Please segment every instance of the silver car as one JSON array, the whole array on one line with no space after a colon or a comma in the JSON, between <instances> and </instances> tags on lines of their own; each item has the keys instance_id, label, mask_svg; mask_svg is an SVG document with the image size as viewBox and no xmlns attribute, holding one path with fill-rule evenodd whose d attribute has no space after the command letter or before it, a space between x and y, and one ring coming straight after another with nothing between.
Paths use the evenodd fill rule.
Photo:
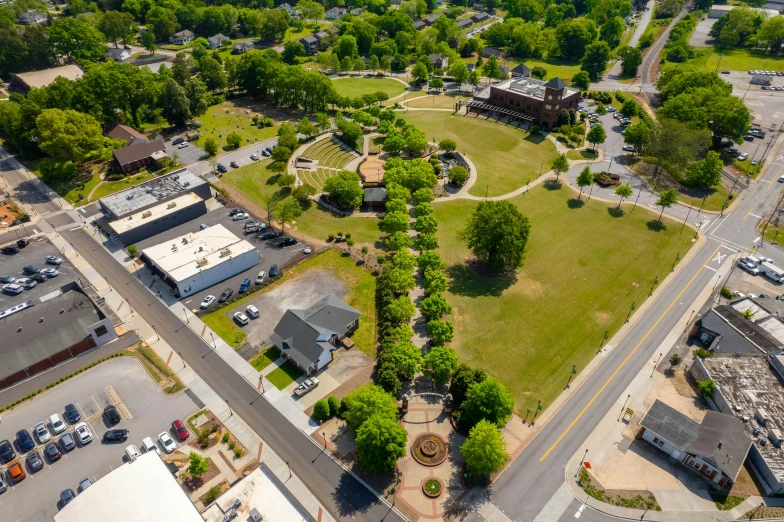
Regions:
<instances>
[{"instance_id":1,"label":"silver car","mask_svg":"<svg viewBox=\"0 0 784 522\"><path fill-rule=\"evenodd\" d=\"M36 425L33 430L34 433L40 444L41 443L45 443L51 439L51 434L47 428L45 423L41 422Z\"/></svg>"}]
</instances>

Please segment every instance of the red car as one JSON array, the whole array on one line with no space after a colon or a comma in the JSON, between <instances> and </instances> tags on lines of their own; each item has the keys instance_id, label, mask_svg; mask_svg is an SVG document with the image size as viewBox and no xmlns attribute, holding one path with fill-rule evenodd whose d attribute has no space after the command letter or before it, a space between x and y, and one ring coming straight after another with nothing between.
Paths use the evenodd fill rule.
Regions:
<instances>
[{"instance_id":1,"label":"red car","mask_svg":"<svg viewBox=\"0 0 784 522\"><path fill-rule=\"evenodd\" d=\"M176 434L179 440L182 441L186 440L189 436L189 432L183 423L179 420L175 420L172 424L172 429Z\"/></svg>"},{"instance_id":2,"label":"red car","mask_svg":"<svg viewBox=\"0 0 784 522\"><path fill-rule=\"evenodd\" d=\"M239 168L240 166L237 161L232 161L230 164L231 167L234 168Z\"/></svg>"}]
</instances>

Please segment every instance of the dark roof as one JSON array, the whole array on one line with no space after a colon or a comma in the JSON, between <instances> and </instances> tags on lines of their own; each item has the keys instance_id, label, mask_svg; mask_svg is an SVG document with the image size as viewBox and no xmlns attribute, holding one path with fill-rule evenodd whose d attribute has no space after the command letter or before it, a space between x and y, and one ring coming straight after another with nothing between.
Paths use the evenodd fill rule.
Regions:
<instances>
[{"instance_id":1,"label":"dark roof","mask_svg":"<svg viewBox=\"0 0 784 522\"><path fill-rule=\"evenodd\" d=\"M521 63L515 67L510 71L513 73L520 74L524 76L529 76L531 72L531 69L523 63Z\"/></svg>"},{"instance_id":2,"label":"dark roof","mask_svg":"<svg viewBox=\"0 0 784 522\"><path fill-rule=\"evenodd\" d=\"M193 32L189 30L186 29L186 30L181 31L173 34L172 36L175 37L180 37L180 36L184 37L189 36L193 36Z\"/></svg>"},{"instance_id":3,"label":"dark roof","mask_svg":"<svg viewBox=\"0 0 784 522\"><path fill-rule=\"evenodd\" d=\"M87 296L80 292L74 290L30 307L0 320L0 357L2 364L0 368L0 378L7 377L78 343L90 335L88 327L104 318L94 306Z\"/></svg>"},{"instance_id":4,"label":"dark roof","mask_svg":"<svg viewBox=\"0 0 784 522\"><path fill-rule=\"evenodd\" d=\"M105 132L106 136L112 139L120 140L124 140L129 144L137 139L147 141L147 138L143 134L128 126L120 124L114 124L110 129Z\"/></svg>"},{"instance_id":5,"label":"dark roof","mask_svg":"<svg viewBox=\"0 0 784 522\"><path fill-rule=\"evenodd\" d=\"M428 57L431 62L440 61L438 60L442 61L445 59L444 55L436 54L430 54Z\"/></svg>"},{"instance_id":6,"label":"dark roof","mask_svg":"<svg viewBox=\"0 0 784 522\"><path fill-rule=\"evenodd\" d=\"M470 64L466 64L467 68L470 72L476 70L476 65L472 63L468 63Z\"/></svg>"},{"instance_id":7,"label":"dark roof","mask_svg":"<svg viewBox=\"0 0 784 522\"><path fill-rule=\"evenodd\" d=\"M319 43L319 39L311 35L304 37L299 40L301 42L307 42L308 44L312 44Z\"/></svg>"},{"instance_id":8,"label":"dark roof","mask_svg":"<svg viewBox=\"0 0 784 522\"><path fill-rule=\"evenodd\" d=\"M416 29L420 29L426 26L425 22L422 20L415 20L413 23L414 28Z\"/></svg>"},{"instance_id":9,"label":"dark roof","mask_svg":"<svg viewBox=\"0 0 784 522\"><path fill-rule=\"evenodd\" d=\"M487 19L489 16L489 14L485 12L479 12L481 13L474 14L471 18L476 21L481 21Z\"/></svg>"},{"instance_id":10,"label":"dark roof","mask_svg":"<svg viewBox=\"0 0 784 522\"><path fill-rule=\"evenodd\" d=\"M329 34L327 31L321 31L317 33L316 32L314 36L320 40L330 35Z\"/></svg>"},{"instance_id":11,"label":"dark roof","mask_svg":"<svg viewBox=\"0 0 784 522\"><path fill-rule=\"evenodd\" d=\"M495 56L497 57L501 55L500 51L494 48L489 47L485 47L483 50L483 55L488 56Z\"/></svg>"},{"instance_id":12,"label":"dark roof","mask_svg":"<svg viewBox=\"0 0 784 522\"><path fill-rule=\"evenodd\" d=\"M440 13L436 13L424 18L424 20L428 21L432 24L434 21L442 16Z\"/></svg>"},{"instance_id":13,"label":"dark roof","mask_svg":"<svg viewBox=\"0 0 784 522\"><path fill-rule=\"evenodd\" d=\"M555 77L546 83L545 86L546 87L553 89L560 90L565 89L566 85L564 81L557 77Z\"/></svg>"},{"instance_id":14,"label":"dark roof","mask_svg":"<svg viewBox=\"0 0 784 522\"><path fill-rule=\"evenodd\" d=\"M365 202L383 202L387 200L387 190L382 187L370 187L364 189L364 198L363 198Z\"/></svg>"},{"instance_id":15,"label":"dark roof","mask_svg":"<svg viewBox=\"0 0 784 522\"><path fill-rule=\"evenodd\" d=\"M653 404L641 421L641 426L653 432L682 451L686 451L687 447L698 438L699 424L693 420L661 401L657 399Z\"/></svg>"},{"instance_id":16,"label":"dark roof","mask_svg":"<svg viewBox=\"0 0 784 522\"><path fill-rule=\"evenodd\" d=\"M703 317L699 323L701 327L721 336L711 347L712 351L724 353L743 353L754 354L767 353L784 348L782 344L761 327L752 321L747 319L738 311L728 305L722 305L713 309Z\"/></svg>"},{"instance_id":17,"label":"dark roof","mask_svg":"<svg viewBox=\"0 0 784 522\"><path fill-rule=\"evenodd\" d=\"M743 464L752 443L751 439L746 435L743 421L731 415L709 410L701 422L697 439L692 442L686 450L688 453L711 460L727 475L734 481Z\"/></svg>"},{"instance_id":18,"label":"dark roof","mask_svg":"<svg viewBox=\"0 0 784 522\"><path fill-rule=\"evenodd\" d=\"M155 140L151 141L140 141L131 144L123 148L115 150L113 153L115 159L120 166L126 165L149 157L156 152L165 151L165 146L163 140Z\"/></svg>"},{"instance_id":19,"label":"dark roof","mask_svg":"<svg viewBox=\"0 0 784 522\"><path fill-rule=\"evenodd\" d=\"M335 348L328 341L333 334L341 338L347 334L346 327L361 316L360 313L335 296L331 294L305 310L288 309L276 326L273 333L270 337L273 343L303 368L308 368L318 361L323 353Z\"/></svg>"},{"instance_id":20,"label":"dark roof","mask_svg":"<svg viewBox=\"0 0 784 522\"><path fill-rule=\"evenodd\" d=\"M253 47L253 43L248 41L244 42L235 43L232 47L234 49L249 49Z\"/></svg>"},{"instance_id":21,"label":"dark roof","mask_svg":"<svg viewBox=\"0 0 784 522\"><path fill-rule=\"evenodd\" d=\"M457 21L457 26L461 28L467 27L473 24L473 20L471 18L468 18Z\"/></svg>"},{"instance_id":22,"label":"dark roof","mask_svg":"<svg viewBox=\"0 0 784 522\"><path fill-rule=\"evenodd\" d=\"M109 48L107 51L107 55L113 59L118 60L116 59L121 59L123 53L130 53L126 50L122 48Z\"/></svg>"}]
</instances>

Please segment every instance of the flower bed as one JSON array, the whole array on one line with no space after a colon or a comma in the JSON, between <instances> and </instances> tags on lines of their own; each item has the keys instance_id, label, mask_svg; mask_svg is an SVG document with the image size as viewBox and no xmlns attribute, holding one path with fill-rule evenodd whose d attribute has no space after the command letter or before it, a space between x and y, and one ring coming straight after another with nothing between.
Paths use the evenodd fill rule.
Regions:
<instances>
[{"instance_id":1,"label":"flower bed","mask_svg":"<svg viewBox=\"0 0 784 522\"><path fill-rule=\"evenodd\" d=\"M422 488L423 492L427 497L432 498L436 498L440 496L442 489L441 482L437 479L432 478L427 480L424 484Z\"/></svg>"},{"instance_id":2,"label":"flower bed","mask_svg":"<svg viewBox=\"0 0 784 522\"><path fill-rule=\"evenodd\" d=\"M446 442L437 435L433 434L423 434L415 440L412 446L412 456L417 462L425 466L436 466L440 464L447 458L448 450Z\"/></svg>"}]
</instances>

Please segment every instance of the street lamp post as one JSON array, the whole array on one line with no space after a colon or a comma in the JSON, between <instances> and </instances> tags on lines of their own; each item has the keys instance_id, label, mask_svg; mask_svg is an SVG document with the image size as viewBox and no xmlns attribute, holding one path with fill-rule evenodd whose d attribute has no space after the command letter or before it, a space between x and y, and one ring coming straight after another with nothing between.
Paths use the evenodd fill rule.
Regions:
<instances>
[{"instance_id":1,"label":"street lamp post","mask_svg":"<svg viewBox=\"0 0 784 522\"><path fill-rule=\"evenodd\" d=\"M229 401L227 398L225 401L230 412L229 418L233 416L233 412L230 406Z\"/></svg>"},{"instance_id":2,"label":"street lamp post","mask_svg":"<svg viewBox=\"0 0 784 522\"><path fill-rule=\"evenodd\" d=\"M214 336L212 332L210 332L211 337L213 341L213 349L212 349L203 355L202 354L202 359L203 359L208 355L216 350L217 350L217 344L215 340Z\"/></svg>"},{"instance_id":3,"label":"street lamp post","mask_svg":"<svg viewBox=\"0 0 784 522\"><path fill-rule=\"evenodd\" d=\"M585 452L577 469L577 473L579 473L579 472L582 467L586 457L589 450L586 448Z\"/></svg>"},{"instance_id":4,"label":"street lamp post","mask_svg":"<svg viewBox=\"0 0 784 522\"><path fill-rule=\"evenodd\" d=\"M652 378L655 372L655 370L661 359L663 355L663 353L660 353L654 365L652 370L651 377Z\"/></svg>"},{"instance_id":5,"label":"street lamp post","mask_svg":"<svg viewBox=\"0 0 784 522\"><path fill-rule=\"evenodd\" d=\"M750 516L749 521L752 521L753 519L753 518L759 509L761 509L764 505L764 503L760 503L760 505L752 512Z\"/></svg>"},{"instance_id":6,"label":"street lamp post","mask_svg":"<svg viewBox=\"0 0 784 522\"><path fill-rule=\"evenodd\" d=\"M628 324L631 313L636 309L634 301L631 306L625 322Z\"/></svg>"},{"instance_id":7,"label":"street lamp post","mask_svg":"<svg viewBox=\"0 0 784 522\"><path fill-rule=\"evenodd\" d=\"M674 271L674 267L680 259L679 253L677 253L671 269L671 273L672 272Z\"/></svg>"},{"instance_id":8,"label":"street lamp post","mask_svg":"<svg viewBox=\"0 0 784 522\"><path fill-rule=\"evenodd\" d=\"M693 207L689 206L688 209L686 218L685 218L681 228L680 232L681 234L683 230L690 214L691 208Z\"/></svg>"},{"instance_id":9,"label":"street lamp post","mask_svg":"<svg viewBox=\"0 0 784 522\"><path fill-rule=\"evenodd\" d=\"M658 276L655 276L655 278L649 293L649 297L652 296L653 291L655 287L658 283Z\"/></svg>"},{"instance_id":10,"label":"street lamp post","mask_svg":"<svg viewBox=\"0 0 784 522\"><path fill-rule=\"evenodd\" d=\"M542 407L541 404L541 400L538 400L538 402L531 424L534 425L534 423L539 411L541 411Z\"/></svg>"},{"instance_id":11,"label":"street lamp post","mask_svg":"<svg viewBox=\"0 0 784 522\"><path fill-rule=\"evenodd\" d=\"M570 373L569 378L567 383L566 388L569 388L572 377L577 373L576 370L576 365L573 365L573 367Z\"/></svg>"},{"instance_id":12,"label":"street lamp post","mask_svg":"<svg viewBox=\"0 0 784 522\"><path fill-rule=\"evenodd\" d=\"M621 417L625 409L627 403L630 398L630 393L625 400L620 412L618 421Z\"/></svg>"},{"instance_id":13,"label":"street lamp post","mask_svg":"<svg viewBox=\"0 0 784 522\"><path fill-rule=\"evenodd\" d=\"M608 331L605 331L603 338L600 344L600 348L602 347L604 342L608 340L609 336L608 335Z\"/></svg>"}]
</instances>

